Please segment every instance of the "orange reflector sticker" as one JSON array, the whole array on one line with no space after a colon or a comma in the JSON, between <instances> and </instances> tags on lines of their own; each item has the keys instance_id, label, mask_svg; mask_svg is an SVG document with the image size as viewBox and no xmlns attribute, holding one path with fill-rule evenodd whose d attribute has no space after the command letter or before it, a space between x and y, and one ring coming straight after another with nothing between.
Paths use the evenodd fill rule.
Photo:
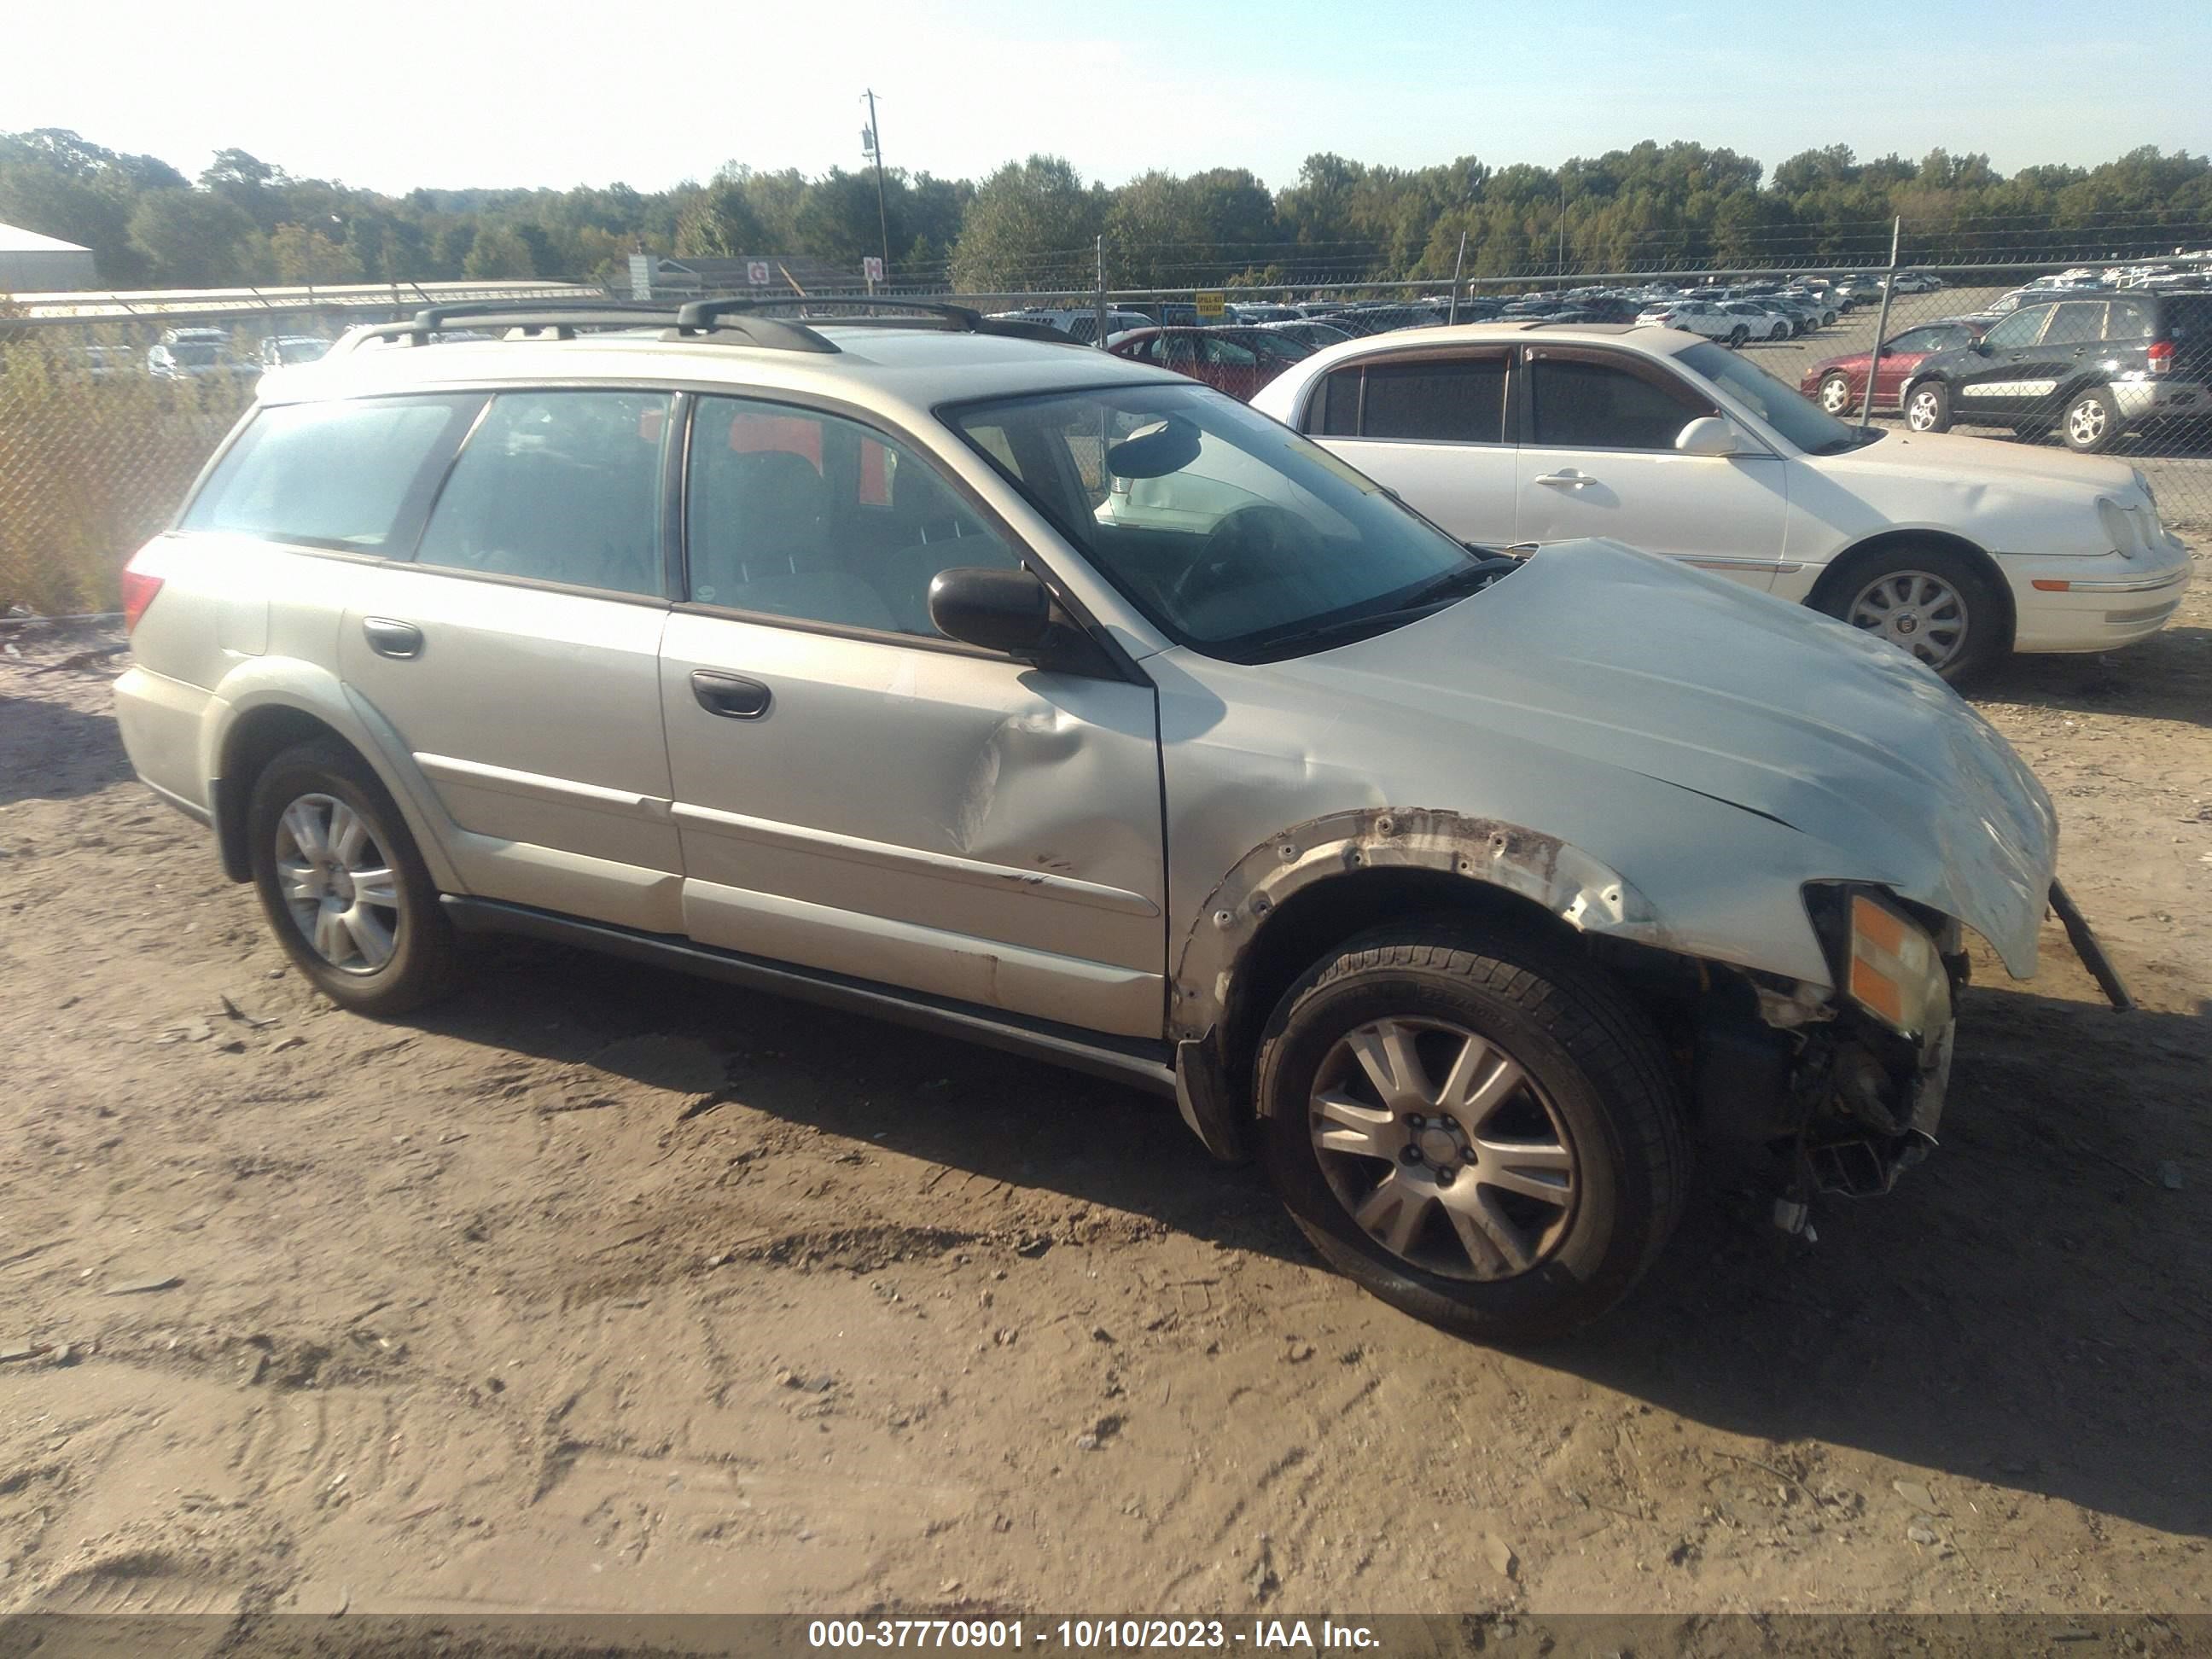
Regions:
<instances>
[{"instance_id":1,"label":"orange reflector sticker","mask_svg":"<svg viewBox=\"0 0 2212 1659\"><path fill-rule=\"evenodd\" d=\"M2070 583L2063 580L2033 579L2031 585L2036 591L2059 592L2069 591Z\"/></svg>"}]
</instances>

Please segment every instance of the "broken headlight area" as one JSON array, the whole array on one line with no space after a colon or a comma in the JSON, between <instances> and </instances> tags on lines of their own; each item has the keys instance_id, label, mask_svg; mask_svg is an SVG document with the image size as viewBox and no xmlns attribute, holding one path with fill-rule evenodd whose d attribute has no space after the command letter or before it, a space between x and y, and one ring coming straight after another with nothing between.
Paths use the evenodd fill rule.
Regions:
<instances>
[{"instance_id":1,"label":"broken headlight area","mask_svg":"<svg viewBox=\"0 0 2212 1659\"><path fill-rule=\"evenodd\" d=\"M1816 1190L1859 1197L1885 1192L1933 1146L1949 1078L1956 988L1964 981L1966 963L1958 923L1866 887L1824 884L1807 889L1807 907L1835 971L1832 993L1752 975L1715 989L1698 1018L1692 1086L1700 1120L1708 1133L1723 1139L1765 1142L1785 1158L1790 1173L1778 1216L1792 1210L1802 1222L1802 1201Z\"/></svg>"}]
</instances>

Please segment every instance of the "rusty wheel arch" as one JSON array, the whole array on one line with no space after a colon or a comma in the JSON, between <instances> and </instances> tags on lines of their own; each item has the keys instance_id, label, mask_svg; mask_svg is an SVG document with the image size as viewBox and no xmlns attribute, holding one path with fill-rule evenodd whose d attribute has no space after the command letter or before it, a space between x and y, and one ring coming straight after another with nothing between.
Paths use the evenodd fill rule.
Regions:
<instances>
[{"instance_id":1,"label":"rusty wheel arch","mask_svg":"<svg viewBox=\"0 0 2212 1659\"><path fill-rule=\"evenodd\" d=\"M1180 1042L1204 1040L1222 1026L1235 1000L1237 985L1285 902L1326 883L1370 872L1423 872L1447 882L1466 881L1470 893L1505 893L1540 907L1568 927L1667 948L1668 943L1647 899L1617 872L1559 838L1519 825L1438 809L1380 807L1340 811L1283 830L1239 859L1210 895L1182 944L1170 985L1170 1035Z\"/></svg>"}]
</instances>

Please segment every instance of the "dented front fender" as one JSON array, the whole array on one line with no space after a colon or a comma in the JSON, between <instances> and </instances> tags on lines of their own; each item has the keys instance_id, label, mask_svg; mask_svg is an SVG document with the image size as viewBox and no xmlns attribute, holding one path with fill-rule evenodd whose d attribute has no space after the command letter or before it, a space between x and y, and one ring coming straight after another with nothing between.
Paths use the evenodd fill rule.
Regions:
<instances>
[{"instance_id":1,"label":"dented front fender","mask_svg":"<svg viewBox=\"0 0 2212 1659\"><path fill-rule=\"evenodd\" d=\"M1433 808L1385 807L1339 811L1293 826L1246 853L1212 892L1184 939L1174 973L1172 1035L1182 1041L1201 1037L1224 1017L1237 973L1268 917L1292 896L1327 880L1364 871L1422 869L1498 888L1536 902L1577 929L1664 947L1670 943L1650 902L1616 871L1560 838L1512 823Z\"/></svg>"}]
</instances>

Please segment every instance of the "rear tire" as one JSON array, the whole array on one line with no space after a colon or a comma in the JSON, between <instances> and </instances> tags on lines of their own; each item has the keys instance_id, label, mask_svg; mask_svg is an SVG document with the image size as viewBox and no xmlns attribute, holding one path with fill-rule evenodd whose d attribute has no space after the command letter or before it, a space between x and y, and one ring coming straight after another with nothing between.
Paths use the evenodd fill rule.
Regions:
<instances>
[{"instance_id":1,"label":"rear tire","mask_svg":"<svg viewBox=\"0 0 2212 1659\"><path fill-rule=\"evenodd\" d=\"M448 987L457 962L458 945L432 879L395 804L371 769L352 750L334 738L297 744L277 754L253 781L246 823L254 881L270 926L291 960L319 989L344 1008L378 1018L402 1014L434 999Z\"/></svg>"},{"instance_id":2,"label":"rear tire","mask_svg":"<svg viewBox=\"0 0 2212 1659\"><path fill-rule=\"evenodd\" d=\"M1940 434L1950 431L1952 424L1951 399L1948 386L1939 380L1926 380L1906 388L1902 398L1906 428L1912 432Z\"/></svg>"},{"instance_id":3,"label":"rear tire","mask_svg":"<svg viewBox=\"0 0 2212 1659\"><path fill-rule=\"evenodd\" d=\"M2077 453L2100 454L2116 447L2123 434L2123 423L2110 392L2100 386L2084 389L2069 401L2059 421L2060 436L2067 447Z\"/></svg>"},{"instance_id":4,"label":"rear tire","mask_svg":"<svg viewBox=\"0 0 2212 1659\"><path fill-rule=\"evenodd\" d=\"M1680 1217L1691 1166L1686 1131L1673 1074L1656 1030L1611 982L1567 953L1442 924L1387 927L1352 940L1301 978L1273 1012L1257 1059L1261 1158L1291 1214L1323 1258L1364 1289L1413 1316L1471 1338L1510 1341L1557 1336L1593 1320L1620 1299L1659 1254Z\"/></svg>"}]
</instances>

